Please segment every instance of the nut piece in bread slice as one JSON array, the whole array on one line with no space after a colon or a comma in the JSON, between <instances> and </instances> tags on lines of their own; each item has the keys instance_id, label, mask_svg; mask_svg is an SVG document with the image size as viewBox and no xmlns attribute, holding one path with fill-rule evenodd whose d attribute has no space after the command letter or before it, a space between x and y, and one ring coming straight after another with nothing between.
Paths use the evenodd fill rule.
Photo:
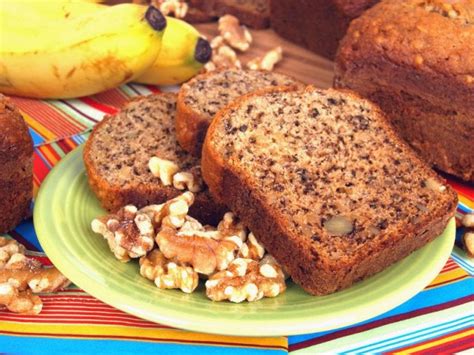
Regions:
<instances>
[{"instance_id":1,"label":"nut piece in bread slice","mask_svg":"<svg viewBox=\"0 0 474 355\"><path fill-rule=\"evenodd\" d=\"M104 118L94 129L86 144L84 151L84 161L89 183L104 208L113 212L126 205L131 204L139 208L147 205L162 203L179 195L184 192L172 186L165 186L159 178L153 175L149 168L149 159L155 157L172 162L178 165L179 171L196 173L199 169L199 161L180 148L175 137L174 119L176 111L176 95L171 93L143 97L131 102L115 115ZM223 206L216 204L210 196L206 186L202 191L195 193L196 200L190 211L191 215L206 223L215 224L221 219L225 211Z\"/></svg>"},{"instance_id":2,"label":"nut piece in bread slice","mask_svg":"<svg viewBox=\"0 0 474 355\"><path fill-rule=\"evenodd\" d=\"M203 147L202 164L203 177L213 195L235 212L296 282L312 295L325 295L350 286L354 283L384 269L440 235L456 209L457 195L399 139L376 106L352 93L333 90L324 91L309 87L303 90L275 89L244 96L218 113L210 127Z\"/></svg>"},{"instance_id":3,"label":"nut piece in bread slice","mask_svg":"<svg viewBox=\"0 0 474 355\"><path fill-rule=\"evenodd\" d=\"M209 125L217 112L232 101L241 96L257 90L278 86L287 86L302 85L298 81L282 74L265 71L241 70L235 68L202 74L197 76L181 86L178 97L176 121L176 129L178 142L185 150L196 156L200 156L203 142Z\"/></svg>"}]
</instances>

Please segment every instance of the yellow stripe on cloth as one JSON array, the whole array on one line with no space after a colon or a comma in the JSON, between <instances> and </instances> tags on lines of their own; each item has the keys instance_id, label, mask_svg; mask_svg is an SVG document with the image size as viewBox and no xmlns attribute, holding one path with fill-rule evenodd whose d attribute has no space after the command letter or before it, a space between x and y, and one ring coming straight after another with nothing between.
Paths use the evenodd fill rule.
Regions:
<instances>
[{"instance_id":1,"label":"yellow stripe on cloth","mask_svg":"<svg viewBox=\"0 0 474 355\"><path fill-rule=\"evenodd\" d=\"M451 336L444 337L440 339L430 342L428 342L418 346L408 348L408 349L399 352L395 352L391 354L404 355L413 354L413 353L427 349L433 348L433 347L459 339L464 338L471 335L474 335L474 330L470 329L463 332L458 333Z\"/></svg>"},{"instance_id":2,"label":"yellow stripe on cloth","mask_svg":"<svg viewBox=\"0 0 474 355\"><path fill-rule=\"evenodd\" d=\"M176 329L115 326L113 325L96 325L37 323L25 323L3 322L0 326L0 332L18 335L31 336L57 337L74 338L107 338L129 340L160 342L187 343L207 345L226 346L232 346L267 349L281 349L286 350L288 346L286 337L277 337L273 338L269 337L241 337L221 336L209 334L189 332Z\"/></svg>"},{"instance_id":3,"label":"yellow stripe on cloth","mask_svg":"<svg viewBox=\"0 0 474 355\"><path fill-rule=\"evenodd\" d=\"M451 281L456 281L462 279L469 276L467 272L463 269L459 267L456 267L455 269L440 273L427 287L429 288L438 286L439 285L445 284Z\"/></svg>"},{"instance_id":4,"label":"yellow stripe on cloth","mask_svg":"<svg viewBox=\"0 0 474 355\"><path fill-rule=\"evenodd\" d=\"M45 140L45 141L49 141L55 139L56 135L36 120L26 113L24 111L20 110L20 112L28 125L30 127L35 131L39 133Z\"/></svg>"},{"instance_id":5,"label":"yellow stripe on cloth","mask_svg":"<svg viewBox=\"0 0 474 355\"><path fill-rule=\"evenodd\" d=\"M464 196L459 193L458 194L458 198L460 203L461 203L470 209L474 209L474 201L469 199L468 197Z\"/></svg>"}]
</instances>

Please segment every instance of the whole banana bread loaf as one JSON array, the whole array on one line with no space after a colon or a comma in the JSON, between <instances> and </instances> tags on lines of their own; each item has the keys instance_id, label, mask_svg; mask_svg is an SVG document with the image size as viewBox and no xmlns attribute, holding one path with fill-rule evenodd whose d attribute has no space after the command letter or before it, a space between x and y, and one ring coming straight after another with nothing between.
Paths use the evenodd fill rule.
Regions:
<instances>
[{"instance_id":1,"label":"whole banana bread loaf","mask_svg":"<svg viewBox=\"0 0 474 355\"><path fill-rule=\"evenodd\" d=\"M0 233L5 233L12 229L23 219L28 215L33 191L33 143L26 124L18 110L8 98L0 94L0 208Z\"/></svg>"},{"instance_id":2,"label":"whole banana bread loaf","mask_svg":"<svg viewBox=\"0 0 474 355\"><path fill-rule=\"evenodd\" d=\"M178 145L175 134L174 121L176 110L176 94L166 93L139 98L126 105L120 112L115 115L104 118L94 129L86 144L84 151L84 161L89 184L105 209L113 212L128 204L132 204L140 208L147 205L162 203L179 195L183 192L172 184L165 185L161 179L153 174L149 167L150 158L155 157L172 162L178 166L178 171L189 173L200 180L200 164L199 160L191 156ZM220 221L225 211L224 206L215 203L211 197L206 186L202 186L201 191L195 193L195 202L190 210L190 214L204 223L215 224Z\"/></svg>"},{"instance_id":3,"label":"whole banana bread loaf","mask_svg":"<svg viewBox=\"0 0 474 355\"><path fill-rule=\"evenodd\" d=\"M215 114L222 108L238 97L253 91L269 87L292 85L301 85L296 80L282 74L265 71L231 69L211 72L199 75L182 85L179 92L177 105L176 126L177 137L178 141L183 148L195 156L200 156L203 143L207 129Z\"/></svg>"},{"instance_id":4,"label":"whole banana bread loaf","mask_svg":"<svg viewBox=\"0 0 474 355\"><path fill-rule=\"evenodd\" d=\"M395 133L376 106L352 93L333 90L323 91L310 87L303 91L274 90L245 96L219 112L210 127L204 145L202 159L203 176L212 194L235 212L297 283L311 294L324 295L337 291L384 269L439 236L456 210L457 196Z\"/></svg>"},{"instance_id":5,"label":"whole banana bread loaf","mask_svg":"<svg viewBox=\"0 0 474 355\"><path fill-rule=\"evenodd\" d=\"M291 41L298 43L323 56L330 59L334 58L339 42L345 34L351 20L361 15L367 9L380 0L294 0L290 1L284 0L270 0L270 19L272 28L281 36Z\"/></svg>"},{"instance_id":6,"label":"whole banana bread loaf","mask_svg":"<svg viewBox=\"0 0 474 355\"><path fill-rule=\"evenodd\" d=\"M377 5L352 22L347 35L342 42L337 58L335 86L354 90L378 104L385 112L399 133L425 160L439 169L468 181L474 181L474 0L451 1L443 0L410 0L402 1L386 0Z\"/></svg>"}]
</instances>

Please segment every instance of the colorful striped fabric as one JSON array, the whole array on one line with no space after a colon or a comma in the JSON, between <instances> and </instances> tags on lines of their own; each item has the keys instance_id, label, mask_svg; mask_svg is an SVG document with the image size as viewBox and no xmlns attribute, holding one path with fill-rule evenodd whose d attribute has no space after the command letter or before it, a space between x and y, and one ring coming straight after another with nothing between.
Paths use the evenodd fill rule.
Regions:
<instances>
[{"instance_id":1,"label":"colorful striped fabric","mask_svg":"<svg viewBox=\"0 0 474 355\"><path fill-rule=\"evenodd\" d=\"M187 354L200 353L218 354L223 352L233 354L264 353L389 353L406 354L411 353L448 354L469 351L474 347L473 313L474 264L459 247L462 230L458 230L457 246L453 249L451 257L435 280L420 293L402 305L382 315L352 326L325 332L288 337L258 338L230 337L188 332L145 321L117 310L92 297L74 286L52 295L41 295L45 306L39 316L15 315L4 310L0 311L0 353L46 353L61 352L102 353L106 352ZM159 92L155 87L130 84L115 90L76 100L58 100L42 101L14 98L28 122L35 143L34 172L35 193L50 170L64 156L87 139L90 129L107 114L113 114L120 107L134 97ZM37 240L31 220L27 220L9 234L30 249L28 254L46 264L50 264ZM456 189L459 195L457 218L474 209L474 187L449 178L448 182Z\"/></svg>"}]
</instances>

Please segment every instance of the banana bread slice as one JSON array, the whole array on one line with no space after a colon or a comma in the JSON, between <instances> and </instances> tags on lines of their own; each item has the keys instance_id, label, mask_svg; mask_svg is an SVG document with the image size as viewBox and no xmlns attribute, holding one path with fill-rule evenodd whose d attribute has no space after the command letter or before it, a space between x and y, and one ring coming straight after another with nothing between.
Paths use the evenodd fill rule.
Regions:
<instances>
[{"instance_id":1,"label":"banana bread slice","mask_svg":"<svg viewBox=\"0 0 474 355\"><path fill-rule=\"evenodd\" d=\"M154 176L148 168L149 159L154 156L171 161L177 164L181 171L195 171L199 164L199 160L191 156L179 147L175 137L174 118L176 111L176 94L168 93L143 97L129 103L116 115L107 117L96 126L86 144L84 151L84 161L90 186L105 209L114 211L130 203L140 207L151 204L164 202L183 193L172 186L164 186L159 178ZM215 203L210 196L206 186L202 191L195 194L196 199L189 213L205 223L215 224L220 220L224 212L224 207Z\"/></svg>"},{"instance_id":2,"label":"banana bread slice","mask_svg":"<svg viewBox=\"0 0 474 355\"><path fill-rule=\"evenodd\" d=\"M188 82L181 86L178 97L177 108L176 123L177 139L181 146L187 151L196 156L200 156L203 142L209 125L212 120L215 113L238 97L253 91L269 87L293 85L299 84L296 80L282 74L264 71L243 70L235 69L229 69L199 75Z\"/></svg>"},{"instance_id":3,"label":"banana bread slice","mask_svg":"<svg viewBox=\"0 0 474 355\"><path fill-rule=\"evenodd\" d=\"M352 93L333 90L324 91L309 87L303 90L293 91L286 89L266 91L245 96L218 113L209 130L203 147L202 164L203 177L213 195L236 213L298 284L311 294L325 295L350 286L355 282L380 271L436 238L443 230L455 211L457 200L455 192L448 186L399 139L376 106Z\"/></svg>"}]
</instances>

